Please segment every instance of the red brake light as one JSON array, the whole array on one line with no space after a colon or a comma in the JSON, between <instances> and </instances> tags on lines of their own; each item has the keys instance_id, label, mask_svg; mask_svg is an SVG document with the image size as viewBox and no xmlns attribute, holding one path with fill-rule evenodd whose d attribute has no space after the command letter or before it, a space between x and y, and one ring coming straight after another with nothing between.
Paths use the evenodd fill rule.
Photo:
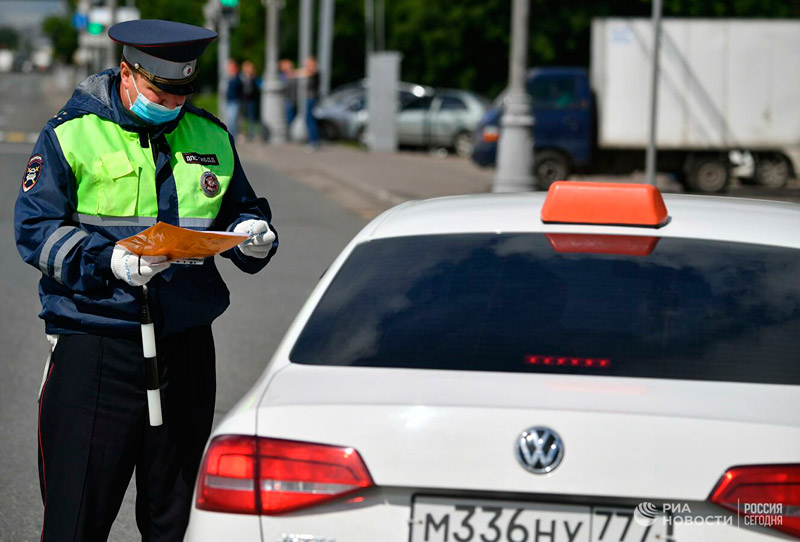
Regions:
<instances>
[{"instance_id":1,"label":"red brake light","mask_svg":"<svg viewBox=\"0 0 800 542\"><path fill-rule=\"evenodd\" d=\"M755 465L753 466L733 467L724 474L709 497L709 501L737 513L741 516L752 518L754 525L765 525L777 530L800 538L800 465Z\"/></svg>"},{"instance_id":2,"label":"red brake light","mask_svg":"<svg viewBox=\"0 0 800 542\"><path fill-rule=\"evenodd\" d=\"M546 237L554 250L559 253L606 254L633 256L649 256L656 246L660 238L647 236L580 234L548 233Z\"/></svg>"},{"instance_id":3,"label":"red brake light","mask_svg":"<svg viewBox=\"0 0 800 542\"><path fill-rule=\"evenodd\" d=\"M661 193L653 185L636 184L558 181L551 185L541 212L541 220L547 223L596 224L659 227L665 225L669 218Z\"/></svg>"},{"instance_id":4,"label":"red brake light","mask_svg":"<svg viewBox=\"0 0 800 542\"><path fill-rule=\"evenodd\" d=\"M528 364L532 365L556 367L567 367L609 369L612 362L607 358L588 358L568 356L552 356L528 355L525 359Z\"/></svg>"},{"instance_id":5,"label":"red brake light","mask_svg":"<svg viewBox=\"0 0 800 542\"><path fill-rule=\"evenodd\" d=\"M274 515L319 504L374 485L370 475L359 454L354 449L317 444L257 437L235 436L222 436L214 439L209 446L200 472L196 503L197 509L237 513Z\"/></svg>"},{"instance_id":6,"label":"red brake light","mask_svg":"<svg viewBox=\"0 0 800 542\"><path fill-rule=\"evenodd\" d=\"M374 485L367 469L358 453L355 449L271 439L259 439L262 514L276 514L317 504Z\"/></svg>"},{"instance_id":7,"label":"red brake light","mask_svg":"<svg viewBox=\"0 0 800 542\"><path fill-rule=\"evenodd\" d=\"M255 438L242 436L225 436L214 438L207 450L201 470L196 500L198 509L252 514L256 513L255 474L255 457L256 445Z\"/></svg>"}]
</instances>

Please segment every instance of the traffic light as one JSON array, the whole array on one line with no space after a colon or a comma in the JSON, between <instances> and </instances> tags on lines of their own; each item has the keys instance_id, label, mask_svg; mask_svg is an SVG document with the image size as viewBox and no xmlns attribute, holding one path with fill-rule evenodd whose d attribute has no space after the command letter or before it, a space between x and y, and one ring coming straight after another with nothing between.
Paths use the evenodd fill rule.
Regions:
<instances>
[{"instance_id":1,"label":"traffic light","mask_svg":"<svg viewBox=\"0 0 800 542\"><path fill-rule=\"evenodd\" d=\"M238 26L239 18L238 5L240 0L219 0L221 8L221 17L231 26Z\"/></svg>"},{"instance_id":2,"label":"traffic light","mask_svg":"<svg viewBox=\"0 0 800 542\"><path fill-rule=\"evenodd\" d=\"M101 23L95 22L89 22L86 28L88 33L94 35L98 35L104 33L104 27Z\"/></svg>"}]
</instances>

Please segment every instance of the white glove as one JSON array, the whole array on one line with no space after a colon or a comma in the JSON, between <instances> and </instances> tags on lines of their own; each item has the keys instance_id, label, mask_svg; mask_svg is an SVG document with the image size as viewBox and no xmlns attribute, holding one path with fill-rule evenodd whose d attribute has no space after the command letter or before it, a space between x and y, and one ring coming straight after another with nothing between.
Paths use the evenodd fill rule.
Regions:
<instances>
[{"instance_id":1,"label":"white glove","mask_svg":"<svg viewBox=\"0 0 800 542\"><path fill-rule=\"evenodd\" d=\"M264 220L248 219L236 225L233 232L246 234L251 237L236 247L246 256L262 259L267 257L276 238L275 233L269 229L269 224Z\"/></svg>"},{"instance_id":2,"label":"white glove","mask_svg":"<svg viewBox=\"0 0 800 542\"><path fill-rule=\"evenodd\" d=\"M115 245L112 255L111 262L111 268L114 276L132 286L143 286L153 277L160 272L168 268L171 263L163 263L167 260L167 256L139 256L131 252L127 249L119 245Z\"/></svg>"}]
</instances>

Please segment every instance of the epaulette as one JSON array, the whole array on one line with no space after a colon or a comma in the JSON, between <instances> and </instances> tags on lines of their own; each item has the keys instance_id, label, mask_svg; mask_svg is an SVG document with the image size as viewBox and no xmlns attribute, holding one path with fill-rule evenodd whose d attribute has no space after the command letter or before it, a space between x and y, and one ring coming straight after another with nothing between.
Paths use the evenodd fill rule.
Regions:
<instances>
[{"instance_id":1,"label":"epaulette","mask_svg":"<svg viewBox=\"0 0 800 542\"><path fill-rule=\"evenodd\" d=\"M57 114L47 121L47 125L55 128L66 122L89 114L89 112L81 109L71 108L65 108L60 110Z\"/></svg>"}]
</instances>

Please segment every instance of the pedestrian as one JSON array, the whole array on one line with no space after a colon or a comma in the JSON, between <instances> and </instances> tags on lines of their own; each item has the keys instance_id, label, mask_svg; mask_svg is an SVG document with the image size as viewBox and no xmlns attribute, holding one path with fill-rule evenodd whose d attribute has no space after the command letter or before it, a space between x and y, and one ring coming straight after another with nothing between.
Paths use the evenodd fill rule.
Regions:
<instances>
[{"instance_id":1,"label":"pedestrian","mask_svg":"<svg viewBox=\"0 0 800 542\"><path fill-rule=\"evenodd\" d=\"M242 101L244 112L244 116L247 122L247 128L246 133L248 140L254 139L255 135L261 132L261 126L259 113L261 96L261 79L256 75L256 71L253 62L247 60L242 63L241 82L242 80Z\"/></svg>"},{"instance_id":2,"label":"pedestrian","mask_svg":"<svg viewBox=\"0 0 800 542\"><path fill-rule=\"evenodd\" d=\"M317 63L315 57L309 57L305 59L303 68L295 71L295 79L306 79L306 104L305 121L309 146L311 150L319 150L319 130L317 122L313 112L318 100L319 86L319 76Z\"/></svg>"},{"instance_id":3,"label":"pedestrian","mask_svg":"<svg viewBox=\"0 0 800 542\"><path fill-rule=\"evenodd\" d=\"M280 78L284 86L284 100L287 130L289 135L291 132L290 127L296 115L297 109L297 90L295 77L294 73L295 69L294 63L289 59L281 59L279 63Z\"/></svg>"},{"instance_id":4,"label":"pedestrian","mask_svg":"<svg viewBox=\"0 0 800 542\"><path fill-rule=\"evenodd\" d=\"M238 63L234 59L229 59L227 63L227 73L228 77L226 89L225 112L225 120L229 132L235 138L238 134L238 119L243 96L243 85Z\"/></svg>"},{"instance_id":5,"label":"pedestrian","mask_svg":"<svg viewBox=\"0 0 800 542\"><path fill-rule=\"evenodd\" d=\"M45 331L53 344L39 403L39 478L44 507L42 541L106 540L135 468L136 476L136 519L143 541L181 541L188 522L193 486L213 418L215 398L215 358L211 322L229 306L229 293L211 257L198 265L172 265L161 257L138 257L117 243L159 221L198 230L217 230L251 234L250 240L222 254L243 271L254 274L265 266L278 248L269 203L254 194L235 151L233 138L215 116L184 102L195 89L197 60L217 33L190 25L158 20L137 20L118 24L109 29L110 38L123 45L121 65L83 80L65 106L44 127L29 159L15 207L15 239L22 259L42 272L39 288ZM146 283L155 324L164 424L155 428L149 425L143 348L139 322L142 288Z\"/></svg>"}]
</instances>

